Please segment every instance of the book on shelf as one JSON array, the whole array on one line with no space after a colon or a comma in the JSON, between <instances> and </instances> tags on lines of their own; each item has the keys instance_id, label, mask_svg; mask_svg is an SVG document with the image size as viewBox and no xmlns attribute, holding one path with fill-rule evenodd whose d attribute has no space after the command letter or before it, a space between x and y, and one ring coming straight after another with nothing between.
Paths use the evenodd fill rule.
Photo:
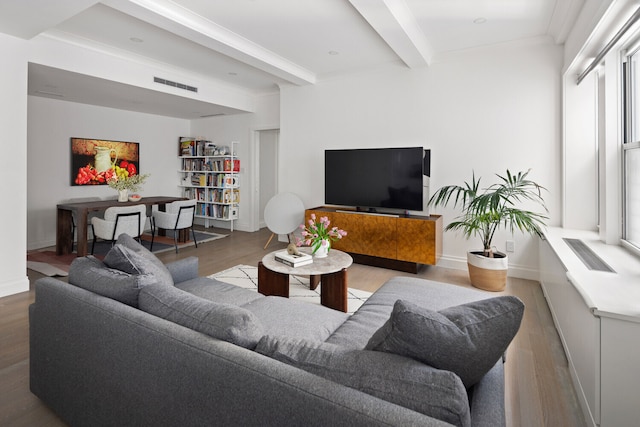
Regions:
<instances>
[{"instance_id":1,"label":"book on shelf","mask_svg":"<svg viewBox=\"0 0 640 427\"><path fill-rule=\"evenodd\" d=\"M195 139L191 137L180 137L179 140L179 155L182 156L194 156Z\"/></svg>"},{"instance_id":2,"label":"book on shelf","mask_svg":"<svg viewBox=\"0 0 640 427\"><path fill-rule=\"evenodd\" d=\"M289 266L293 268L310 264L313 262L312 256L308 254L292 255L285 250L275 253L275 260Z\"/></svg>"},{"instance_id":3,"label":"book on shelf","mask_svg":"<svg viewBox=\"0 0 640 427\"><path fill-rule=\"evenodd\" d=\"M221 186L228 188L233 188L238 187L238 177L232 174L223 174L225 175L220 175L222 178L222 184Z\"/></svg>"},{"instance_id":4,"label":"book on shelf","mask_svg":"<svg viewBox=\"0 0 640 427\"><path fill-rule=\"evenodd\" d=\"M232 193L231 189L224 189L222 193L222 202L225 203L231 203L232 197Z\"/></svg>"},{"instance_id":5,"label":"book on shelf","mask_svg":"<svg viewBox=\"0 0 640 427\"><path fill-rule=\"evenodd\" d=\"M207 156L213 156L215 155L216 145L211 142L212 141L206 141L204 149L204 155Z\"/></svg>"},{"instance_id":6,"label":"book on shelf","mask_svg":"<svg viewBox=\"0 0 640 427\"><path fill-rule=\"evenodd\" d=\"M191 175L191 185L196 186L206 186L207 184L206 179L206 175L204 174L195 174L195 173Z\"/></svg>"},{"instance_id":7,"label":"book on shelf","mask_svg":"<svg viewBox=\"0 0 640 427\"><path fill-rule=\"evenodd\" d=\"M225 206L225 208L227 208L228 215L228 219L239 219L239 207L237 206Z\"/></svg>"},{"instance_id":8,"label":"book on shelf","mask_svg":"<svg viewBox=\"0 0 640 427\"><path fill-rule=\"evenodd\" d=\"M211 146L216 147L211 141L205 140L201 137L179 137L179 156L197 156L201 157L206 155L206 153L211 151Z\"/></svg>"},{"instance_id":9,"label":"book on shelf","mask_svg":"<svg viewBox=\"0 0 640 427\"><path fill-rule=\"evenodd\" d=\"M238 159L225 159L224 162L224 171L228 171L239 172L240 168L240 160Z\"/></svg>"}]
</instances>

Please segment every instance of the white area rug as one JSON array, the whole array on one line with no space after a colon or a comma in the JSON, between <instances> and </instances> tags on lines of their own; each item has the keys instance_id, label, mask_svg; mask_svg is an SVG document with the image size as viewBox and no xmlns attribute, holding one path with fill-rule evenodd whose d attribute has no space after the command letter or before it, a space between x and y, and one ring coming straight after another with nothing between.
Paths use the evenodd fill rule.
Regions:
<instances>
[{"instance_id":1,"label":"white area rug","mask_svg":"<svg viewBox=\"0 0 640 427\"><path fill-rule=\"evenodd\" d=\"M42 274L49 277L58 276L68 276L68 272L61 269L51 264L42 262L32 261L27 261L27 268L41 273Z\"/></svg>"},{"instance_id":2,"label":"white area rug","mask_svg":"<svg viewBox=\"0 0 640 427\"><path fill-rule=\"evenodd\" d=\"M257 291L258 278L258 271L257 266L242 265L238 265L229 269L214 274L209 277L234 285L251 290ZM322 283L314 290L309 290L309 278L306 276L298 276L290 275L290 298L320 305L320 292ZM356 289L348 288L348 313L352 314L371 296L370 292L363 291Z\"/></svg>"}]
</instances>

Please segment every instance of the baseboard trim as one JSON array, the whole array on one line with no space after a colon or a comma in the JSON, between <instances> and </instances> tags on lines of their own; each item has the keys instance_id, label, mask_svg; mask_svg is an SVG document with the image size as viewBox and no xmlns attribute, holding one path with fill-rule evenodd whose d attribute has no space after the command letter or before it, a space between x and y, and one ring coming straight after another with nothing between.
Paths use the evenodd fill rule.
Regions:
<instances>
[{"instance_id":1,"label":"baseboard trim","mask_svg":"<svg viewBox=\"0 0 640 427\"><path fill-rule=\"evenodd\" d=\"M539 281L539 270L530 268L531 267L514 264L510 262L509 264L507 276L509 277L518 278L536 281ZM436 264L440 267L466 271L468 270L466 257L464 258L443 256Z\"/></svg>"},{"instance_id":2,"label":"baseboard trim","mask_svg":"<svg viewBox=\"0 0 640 427\"><path fill-rule=\"evenodd\" d=\"M0 283L0 298L7 296L12 295L23 292L29 291L29 280L26 275L23 279L2 283Z\"/></svg>"}]
</instances>

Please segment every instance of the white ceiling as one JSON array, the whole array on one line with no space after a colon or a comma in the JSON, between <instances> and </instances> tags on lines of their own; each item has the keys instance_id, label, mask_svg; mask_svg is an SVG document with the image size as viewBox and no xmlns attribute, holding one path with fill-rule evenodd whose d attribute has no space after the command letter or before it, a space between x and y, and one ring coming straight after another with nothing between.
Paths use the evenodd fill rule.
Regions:
<instances>
[{"instance_id":1,"label":"white ceiling","mask_svg":"<svg viewBox=\"0 0 640 427\"><path fill-rule=\"evenodd\" d=\"M274 93L281 84L308 85L329 77L370 69L401 65L412 68L428 67L452 52L533 38L548 38L559 45L563 43L585 0L172 0L56 0L0 0L0 32L27 39L43 34L85 45L127 51L156 62L187 68L192 73L255 93ZM42 66L30 64L29 93L33 95L176 117L189 118L215 114L233 114L235 110L183 97L129 86Z\"/></svg>"}]
</instances>

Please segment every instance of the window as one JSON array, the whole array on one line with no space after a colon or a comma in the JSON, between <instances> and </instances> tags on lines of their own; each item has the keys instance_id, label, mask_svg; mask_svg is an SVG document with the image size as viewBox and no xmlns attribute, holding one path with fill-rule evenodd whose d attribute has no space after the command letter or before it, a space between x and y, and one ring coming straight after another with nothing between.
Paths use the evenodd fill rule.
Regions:
<instances>
[{"instance_id":1,"label":"window","mask_svg":"<svg viewBox=\"0 0 640 427\"><path fill-rule=\"evenodd\" d=\"M635 248L640 250L640 49L637 47L624 57L623 69L624 125L624 137L622 150L623 184L623 236L623 240Z\"/></svg>"}]
</instances>

